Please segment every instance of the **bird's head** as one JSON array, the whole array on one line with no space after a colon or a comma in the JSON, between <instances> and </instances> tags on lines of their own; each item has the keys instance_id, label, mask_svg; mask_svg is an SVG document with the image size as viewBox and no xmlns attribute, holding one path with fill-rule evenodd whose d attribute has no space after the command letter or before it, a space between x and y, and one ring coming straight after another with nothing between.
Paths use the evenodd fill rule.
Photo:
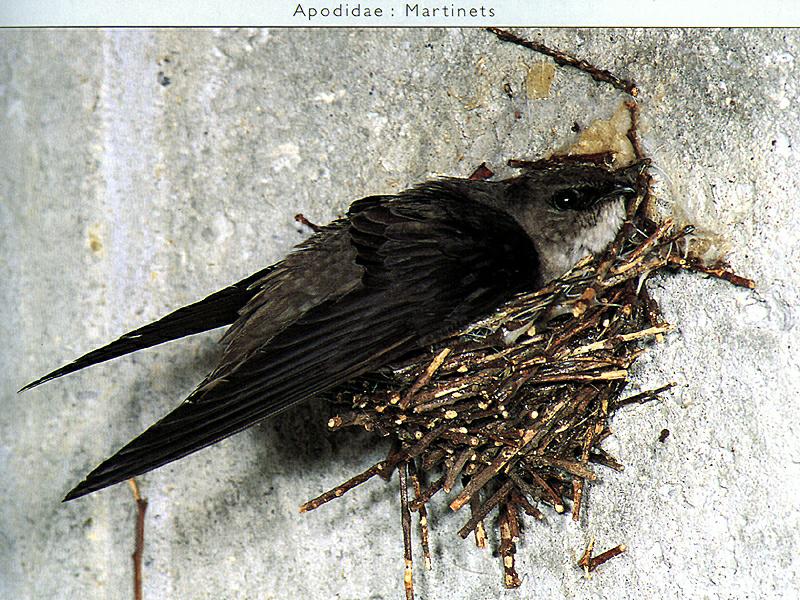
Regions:
<instances>
[{"instance_id":1,"label":"bird's head","mask_svg":"<svg viewBox=\"0 0 800 600\"><path fill-rule=\"evenodd\" d=\"M496 206L509 213L523 228L534 243L539 256L541 278L545 282L561 275L585 255L599 252L613 240L623 223L625 216L625 199L636 195L636 180L649 162L641 161L629 167L614 171L602 166L576 162L542 162L520 175L502 182L502 193L495 195Z\"/></svg>"}]
</instances>

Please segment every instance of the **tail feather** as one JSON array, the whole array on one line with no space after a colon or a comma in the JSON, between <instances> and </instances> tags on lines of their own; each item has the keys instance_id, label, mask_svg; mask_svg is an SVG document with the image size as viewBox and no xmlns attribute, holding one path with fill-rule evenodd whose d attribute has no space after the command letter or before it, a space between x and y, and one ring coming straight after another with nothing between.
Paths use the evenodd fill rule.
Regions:
<instances>
[{"instance_id":1,"label":"tail feather","mask_svg":"<svg viewBox=\"0 0 800 600\"><path fill-rule=\"evenodd\" d=\"M21 388L19 392L28 390L48 381L74 372L136 351L190 335L206 331L232 323L238 316L238 312L259 290L251 286L266 275L274 267L268 267L199 301L179 309L154 322L127 333L109 344L92 351L28 384Z\"/></svg>"}]
</instances>

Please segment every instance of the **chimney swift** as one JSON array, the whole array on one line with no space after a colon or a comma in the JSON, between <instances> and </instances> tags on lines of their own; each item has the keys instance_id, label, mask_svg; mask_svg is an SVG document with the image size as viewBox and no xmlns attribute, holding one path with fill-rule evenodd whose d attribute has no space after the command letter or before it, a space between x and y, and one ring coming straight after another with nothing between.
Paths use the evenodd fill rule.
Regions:
<instances>
[{"instance_id":1,"label":"chimney swift","mask_svg":"<svg viewBox=\"0 0 800 600\"><path fill-rule=\"evenodd\" d=\"M370 196L352 203L345 217L323 227L281 261L157 321L130 332L25 386L23 390L112 358L192 334L227 325L218 365L180 405L96 468L64 498L70 500L134 477L201 449L310 398L407 355L484 316L517 292L534 290L566 271L582 256L600 251L614 238L625 218L624 198L632 196L642 163L615 172L597 164L564 159L532 163L521 175L498 181L448 178L425 183L395 195Z\"/></svg>"}]
</instances>

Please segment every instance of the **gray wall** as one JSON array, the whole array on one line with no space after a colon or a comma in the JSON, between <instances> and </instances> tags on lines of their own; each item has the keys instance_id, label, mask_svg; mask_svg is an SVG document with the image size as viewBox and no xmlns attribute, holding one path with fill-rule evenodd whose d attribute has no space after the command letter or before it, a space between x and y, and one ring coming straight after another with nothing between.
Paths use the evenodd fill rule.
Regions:
<instances>
[{"instance_id":1,"label":"gray wall","mask_svg":"<svg viewBox=\"0 0 800 600\"><path fill-rule=\"evenodd\" d=\"M0 30L0 395L0 596L7 598L130 598L134 507L128 487L120 485L66 505L58 501L87 471L179 402L214 362L217 332L158 348L16 395L22 384L106 341L279 259L305 235L292 220L295 212L325 223L362 195L395 191L435 174L467 175L483 160L502 175L506 158L532 158L574 139L569 127L611 116L623 97L577 72L558 69L549 99L528 101L522 88L527 65L543 60L477 30L133 30ZM595 30L527 32L635 79L641 85L644 141L659 167L663 199L727 241L734 268L760 285L755 293L685 274L659 278L652 289L676 331L639 361L631 391L677 380L680 385L660 402L627 408L614 419L615 436L606 446L628 466L622 475L606 470L586 498L587 515L579 525L550 512L546 523L530 523L517 555L523 590L505 592L498 560L454 535L465 519L442 506L432 514L434 569L416 577L420 597L489 598L791 597L800 585L800 483L797 333L800 245L798 241L798 33L794 31ZM298 515L297 505L373 463L386 448L366 435L325 432L325 406L307 405L140 479L148 508L144 591L147 598L388 598L401 596L402 544L396 486L376 481L311 514ZM574 564L591 535L600 550L624 542L630 549L586 581ZM516 91L513 101L502 90L505 81ZM656 440L664 427L672 432L664 444Z\"/></svg>"}]
</instances>

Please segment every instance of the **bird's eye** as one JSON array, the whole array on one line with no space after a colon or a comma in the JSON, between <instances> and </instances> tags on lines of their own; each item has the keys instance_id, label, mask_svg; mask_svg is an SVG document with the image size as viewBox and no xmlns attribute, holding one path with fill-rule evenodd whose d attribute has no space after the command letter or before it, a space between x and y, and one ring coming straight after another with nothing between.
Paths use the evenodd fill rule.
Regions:
<instances>
[{"instance_id":1,"label":"bird's eye","mask_svg":"<svg viewBox=\"0 0 800 600\"><path fill-rule=\"evenodd\" d=\"M568 188L557 192L552 196L551 201L552 206L558 210L562 211L569 210L578 210L586 208L591 204L591 198L584 192L575 188Z\"/></svg>"}]
</instances>

